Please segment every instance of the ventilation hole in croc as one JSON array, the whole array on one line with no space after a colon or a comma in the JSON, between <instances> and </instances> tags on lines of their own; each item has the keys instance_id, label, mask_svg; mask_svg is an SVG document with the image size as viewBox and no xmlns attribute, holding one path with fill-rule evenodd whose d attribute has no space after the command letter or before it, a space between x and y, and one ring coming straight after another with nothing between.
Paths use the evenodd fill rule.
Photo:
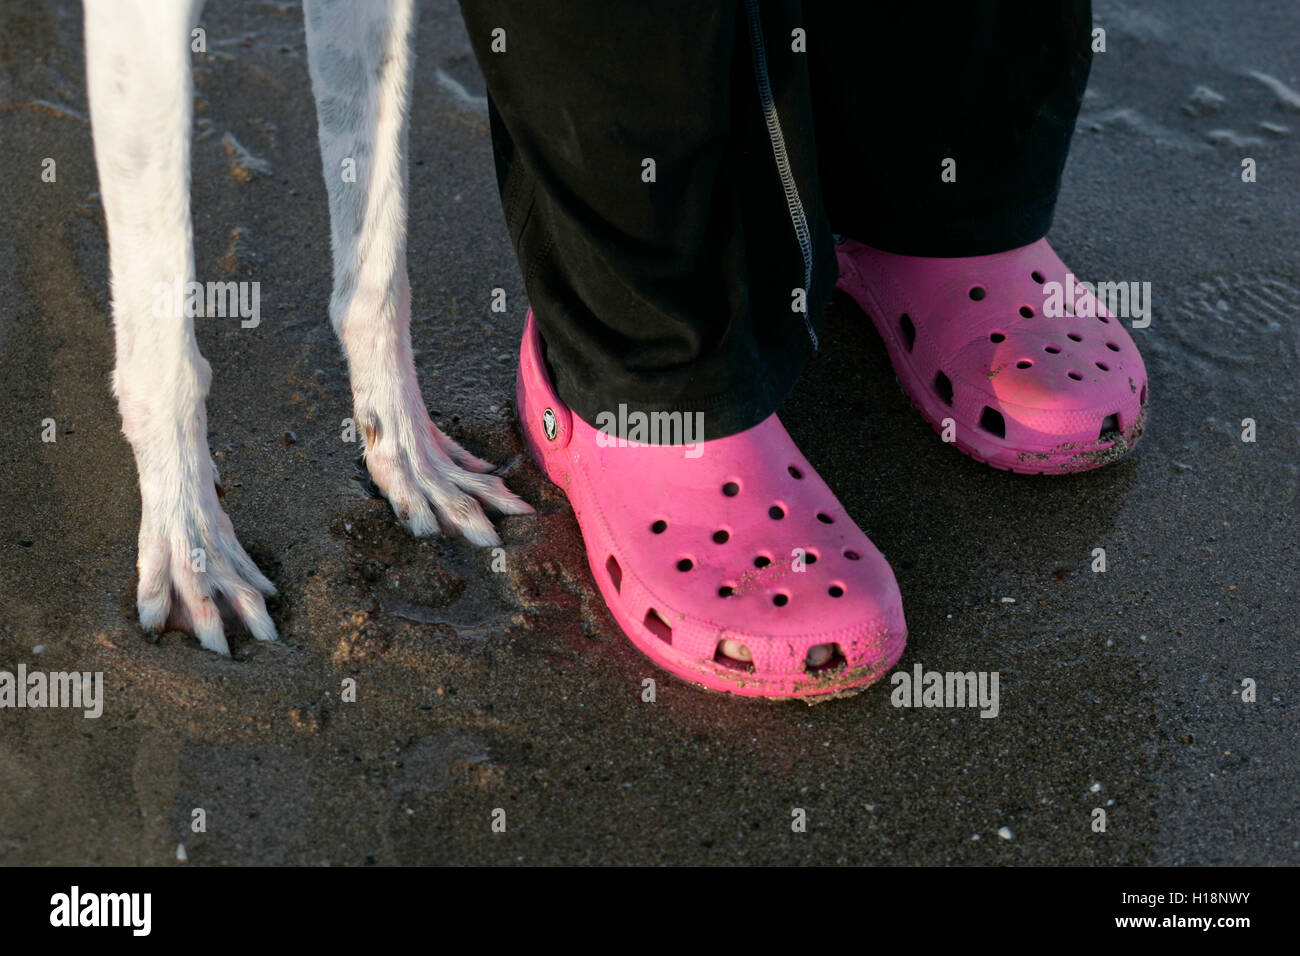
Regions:
<instances>
[{"instance_id":1,"label":"ventilation hole in croc","mask_svg":"<svg viewBox=\"0 0 1300 956\"><path fill-rule=\"evenodd\" d=\"M1119 345L1112 342L1107 342L1106 347L1110 350L1114 352L1118 352L1121 350Z\"/></svg>"},{"instance_id":2,"label":"ventilation hole in croc","mask_svg":"<svg viewBox=\"0 0 1300 956\"><path fill-rule=\"evenodd\" d=\"M818 512L816 516L818 521L825 524L831 524L835 520L830 516L823 512Z\"/></svg>"},{"instance_id":3,"label":"ventilation hole in croc","mask_svg":"<svg viewBox=\"0 0 1300 956\"><path fill-rule=\"evenodd\" d=\"M815 670L824 666L834 656L834 644L818 644L810 647L806 650L804 665L806 670Z\"/></svg>"},{"instance_id":4,"label":"ventilation hole in croc","mask_svg":"<svg viewBox=\"0 0 1300 956\"><path fill-rule=\"evenodd\" d=\"M905 348L908 353L912 352L916 334L914 325L908 314L904 313L899 318L900 329L904 339Z\"/></svg>"},{"instance_id":5,"label":"ventilation hole in croc","mask_svg":"<svg viewBox=\"0 0 1300 956\"><path fill-rule=\"evenodd\" d=\"M1046 346L1044 349L1045 352L1049 354L1058 354L1062 351L1059 347L1053 346Z\"/></svg>"},{"instance_id":6,"label":"ventilation hole in croc","mask_svg":"<svg viewBox=\"0 0 1300 956\"><path fill-rule=\"evenodd\" d=\"M772 561L770 557L765 555L759 555L754 558L753 563L754 567L761 569L771 565Z\"/></svg>"},{"instance_id":7,"label":"ventilation hole in croc","mask_svg":"<svg viewBox=\"0 0 1300 956\"><path fill-rule=\"evenodd\" d=\"M1081 374L1075 371L1070 371L1067 373L1067 377L1075 381L1082 381L1083 379Z\"/></svg>"},{"instance_id":8,"label":"ventilation hole in croc","mask_svg":"<svg viewBox=\"0 0 1300 956\"><path fill-rule=\"evenodd\" d=\"M849 560L856 561L860 560L861 556L857 551L850 549L845 549L843 553L844 557Z\"/></svg>"},{"instance_id":9,"label":"ventilation hole in croc","mask_svg":"<svg viewBox=\"0 0 1300 956\"><path fill-rule=\"evenodd\" d=\"M727 482L722 487L722 493L728 497L734 497L738 495L740 490L739 485L735 482Z\"/></svg>"},{"instance_id":10,"label":"ventilation hole in croc","mask_svg":"<svg viewBox=\"0 0 1300 956\"><path fill-rule=\"evenodd\" d=\"M1005 339L1005 335L1000 332L995 332L990 334L990 341L994 343L1002 343Z\"/></svg>"},{"instance_id":11,"label":"ventilation hole in croc","mask_svg":"<svg viewBox=\"0 0 1300 956\"><path fill-rule=\"evenodd\" d=\"M610 554L607 558L605 567L612 584L617 592L621 592L621 584L622 574L621 567L614 556Z\"/></svg>"},{"instance_id":12,"label":"ventilation hole in croc","mask_svg":"<svg viewBox=\"0 0 1300 956\"><path fill-rule=\"evenodd\" d=\"M806 548L804 556L804 561L806 565L810 565L815 564L818 560L818 554L814 551Z\"/></svg>"},{"instance_id":13,"label":"ventilation hole in croc","mask_svg":"<svg viewBox=\"0 0 1300 956\"><path fill-rule=\"evenodd\" d=\"M790 599L788 594L782 592L778 592L773 596L772 601L773 604L778 607L783 607L788 605Z\"/></svg>"},{"instance_id":14,"label":"ventilation hole in croc","mask_svg":"<svg viewBox=\"0 0 1300 956\"><path fill-rule=\"evenodd\" d=\"M1031 276L1034 281L1039 284L1044 284L1045 280L1044 276L1039 272L1039 271L1035 270L1031 272Z\"/></svg>"},{"instance_id":15,"label":"ventilation hole in croc","mask_svg":"<svg viewBox=\"0 0 1300 956\"><path fill-rule=\"evenodd\" d=\"M722 640L718 642L713 660L717 665L740 671L753 672L754 666L751 653L746 646L733 641ZM743 659L729 655L724 650L724 645L731 644L731 649L734 654L743 655Z\"/></svg>"},{"instance_id":16,"label":"ventilation hole in croc","mask_svg":"<svg viewBox=\"0 0 1300 956\"><path fill-rule=\"evenodd\" d=\"M729 533L724 529L720 529L712 534L712 541L717 544L725 544L729 539Z\"/></svg>"},{"instance_id":17,"label":"ventilation hole in croc","mask_svg":"<svg viewBox=\"0 0 1300 956\"><path fill-rule=\"evenodd\" d=\"M934 390L943 402L947 405L951 406L953 397L953 387L949 378L941 371L936 374L934 385Z\"/></svg>"},{"instance_id":18,"label":"ventilation hole in croc","mask_svg":"<svg viewBox=\"0 0 1300 956\"><path fill-rule=\"evenodd\" d=\"M1082 336L1076 333L1067 333L1067 338L1077 343L1082 341Z\"/></svg>"},{"instance_id":19,"label":"ventilation hole in croc","mask_svg":"<svg viewBox=\"0 0 1300 956\"><path fill-rule=\"evenodd\" d=\"M1140 397L1140 405L1145 405L1147 401L1147 385L1144 383L1141 390Z\"/></svg>"},{"instance_id":20,"label":"ventilation hole in croc","mask_svg":"<svg viewBox=\"0 0 1300 956\"><path fill-rule=\"evenodd\" d=\"M842 647L837 644L824 644L811 646L806 653L804 665L806 672L812 672L822 674L843 668L847 663Z\"/></svg>"},{"instance_id":21,"label":"ventilation hole in croc","mask_svg":"<svg viewBox=\"0 0 1300 956\"><path fill-rule=\"evenodd\" d=\"M644 620L644 626L663 642L672 645L672 628L654 608L648 608Z\"/></svg>"},{"instance_id":22,"label":"ventilation hole in croc","mask_svg":"<svg viewBox=\"0 0 1300 956\"><path fill-rule=\"evenodd\" d=\"M1000 438L1005 438L1005 421L1002 414L986 405L982 411L979 424L982 429Z\"/></svg>"},{"instance_id":23,"label":"ventilation hole in croc","mask_svg":"<svg viewBox=\"0 0 1300 956\"><path fill-rule=\"evenodd\" d=\"M1022 305L1019 309L1019 314L1025 318L1032 318L1035 314L1033 308L1027 305Z\"/></svg>"},{"instance_id":24,"label":"ventilation hole in croc","mask_svg":"<svg viewBox=\"0 0 1300 956\"><path fill-rule=\"evenodd\" d=\"M768 511L769 517L773 520L782 520L785 516L786 513L784 508L779 505L773 504Z\"/></svg>"},{"instance_id":25,"label":"ventilation hole in croc","mask_svg":"<svg viewBox=\"0 0 1300 956\"><path fill-rule=\"evenodd\" d=\"M828 594L833 598L838 598L843 596L845 592L843 587L839 585L833 585L828 588Z\"/></svg>"},{"instance_id":26,"label":"ventilation hole in croc","mask_svg":"<svg viewBox=\"0 0 1300 956\"><path fill-rule=\"evenodd\" d=\"M1021 360L1016 363L1016 367L1019 369L1027 369L1032 367L1033 363L1029 360Z\"/></svg>"},{"instance_id":27,"label":"ventilation hole in croc","mask_svg":"<svg viewBox=\"0 0 1300 956\"><path fill-rule=\"evenodd\" d=\"M801 480L803 476L801 471L791 464L787 469L792 478L797 480Z\"/></svg>"},{"instance_id":28,"label":"ventilation hole in croc","mask_svg":"<svg viewBox=\"0 0 1300 956\"><path fill-rule=\"evenodd\" d=\"M1097 317L1101 322L1105 323L1109 323L1110 318L1104 315L1099 314Z\"/></svg>"},{"instance_id":29,"label":"ventilation hole in croc","mask_svg":"<svg viewBox=\"0 0 1300 956\"><path fill-rule=\"evenodd\" d=\"M1120 428L1118 414L1111 414L1104 419L1100 428L1098 440L1103 441L1107 440L1108 433L1120 433Z\"/></svg>"},{"instance_id":30,"label":"ventilation hole in croc","mask_svg":"<svg viewBox=\"0 0 1300 956\"><path fill-rule=\"evenodd\" d=\"M734 587L729 585L724 585L718 588L718 596L722 598L727 598L732 596L736 593Z\"/></svg>"},{"instance_id":31,"label":"ventilation hole in croc","mask_svg":"<svg viewBox=\"0 0 1300 956\"><path fill-rule=\"evenodd\" d=\"M986 290L981 286L975 286L970 289L969 294L970 298L975 301L979 301L985 298Z\"/></svg>"},{"instance_id":32,"label":"ventilation hole in croc","mask_svg":"<svg viewBox=\"0 0 1300 956\"><path fill-rule=\"evenodd\" d=\"M693 567L693 561L688 558L683 558L678 561L676 565L678 572L689 572Z\"/></svg>"},{"instance_id":33,"label":"ventilation hole in croc","mask_svg":"<svg viewBox=\"0 0 1300 956\"><path fill-rule=\"evenodd\" d=\"M667 522L661 519L654 522L651 526L652 533L657 534L663 533L667 528Z\"/></svg>"},{"instance_id":34,"label":"ventilation hole in croc","mask_svg":"<svg viewBox=\"0 0 1300 956\"><path fill-rule=\"evenodd\" d=\"M1099 361L1095 363L1096 367L1103 371L1109 371L1110 369L1108 365Z\"/></svg>"}]
</instances>

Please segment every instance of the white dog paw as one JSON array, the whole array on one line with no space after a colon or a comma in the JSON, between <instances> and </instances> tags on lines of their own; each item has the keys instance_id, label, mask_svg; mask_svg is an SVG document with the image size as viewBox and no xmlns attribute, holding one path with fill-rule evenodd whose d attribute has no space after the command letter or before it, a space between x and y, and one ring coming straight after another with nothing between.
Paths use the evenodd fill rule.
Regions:
<instances>
[{"instance_id":1,"label":"white dog paw","mask_svg":"<svg viewBox=\"0 0 1300 956\"><path fill-rule=\"evenodd\" d=\"M238 541L230 520L218 502L216 489L209 487L194 500L182 498L182 506L166 516L146 503L139 541L137 605L141 626L156 634L168 629L184 630L196 637L204 648L229 656L229 649L223 624L223 614L238 622L258 641L276 641L277 631L266 609L265 597L276 594L275 587L260 571Z\"/></svg>"},{"instance_id":2,"label":"white dog paw","mask_svg":"<svg viewBox=\"0 0 1300 956\"><path fill-rule=\"evenodd\" d=\"M399 520L413 535L424 536L440 531L450 536L462 536L477 546L492 546L501 542L484 508L502 515L532 514L534 509L508 489L500 477L488 474L495 466L472 455L438 430L421 405L412 421L365 415L366 462L372 479L389 500Z\"/></svg>"}]
</instances>

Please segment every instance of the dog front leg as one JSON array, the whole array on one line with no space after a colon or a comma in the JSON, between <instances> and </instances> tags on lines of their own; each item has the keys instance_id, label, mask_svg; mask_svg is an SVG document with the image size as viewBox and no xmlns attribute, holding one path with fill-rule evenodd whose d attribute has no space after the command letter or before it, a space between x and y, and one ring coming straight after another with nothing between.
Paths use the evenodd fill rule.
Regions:
<instances>
[{"instance_id":1,"label":"dog front leg","mask_svg":"<svg viewBox=\"0 0 1300 956\"><path fill-rule=\"evenodd\" d=\"M504 514L531 513L531 507L511 493L499 478L485 473L493 466L471 455L440 432L429 417L416 376L410 340L410 292L406 256L407 133L413 58L414 3L410 0L370 0L364 3L310 0L305 3L310 72L316 101L323 170L329 198L334 279L329 315L348 359L356 423L364 435L368 470L406 528L420 536L442 529L482 546L500 541L483 506Z\"/></svg>"},{"instance_id":2,"label":"dog front leg","mask_svg":"<svg viewBox=\"0 0 1300 956\"><path fill-rule=\"evenodd\" d=\"M141 626L154 632L173 626L189 630L206 648L228 655L221 610L233 612L257 639L274 640L277 634L263 600L275 590L242 548L218 499L215 468L208 449L205 402L211 369L198 350L192 319L175 294L195 277L189 192L192 97L190 34L202 5L198 0L85 0L88 94L96 160L107 226L116 354L112 385L137 466L143 506L139 533L137 606Z\"/></svg>"}]
</instances>

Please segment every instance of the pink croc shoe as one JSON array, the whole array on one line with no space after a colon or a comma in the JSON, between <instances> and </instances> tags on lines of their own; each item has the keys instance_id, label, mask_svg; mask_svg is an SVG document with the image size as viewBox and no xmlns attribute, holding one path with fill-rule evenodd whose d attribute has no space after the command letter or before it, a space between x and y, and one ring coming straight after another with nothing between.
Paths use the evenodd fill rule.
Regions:
<instances>
[{"instance_id":1,"label":"pink croc shoe","mask_svg":"<svg viewBox=\"0 0 1300 956\"><path fill-rule=\"evenodd\" d=\"M567 493L582 531L593 576L613 616L633 643L662 668L708 688L744 696L782 698L842 695L872 683L897 663L906 642L901 596L890 567L801 454L775 415L743 433L698 444L610 447L616 440L572 414L553 392L532 312L525 327L516 398L525 440L547 477Z\"/></svg>"},{"instance_id":2,"label":"pink croc shoe","mask_svg":"<svg viewBox=\"0 0 1300 956\"><path fill-rule=\"evenodd\" d=\"M929 258L894 255L846 239L837 248L840 270L838 288L852 296L878 329L904 390L931 426L944 435L946 427L960 450L992 466L1024 473L1067 473L1091 469L1121 458L1141 436L1146 421L1147 377L1143 361L1126 328L1090 294L1065 292L1068 269L1045 240L1000 254L963 258ZM1044 314L1052 283L1059 283L1065 314L1053 317Z\"/></svg>"}]
</instances>

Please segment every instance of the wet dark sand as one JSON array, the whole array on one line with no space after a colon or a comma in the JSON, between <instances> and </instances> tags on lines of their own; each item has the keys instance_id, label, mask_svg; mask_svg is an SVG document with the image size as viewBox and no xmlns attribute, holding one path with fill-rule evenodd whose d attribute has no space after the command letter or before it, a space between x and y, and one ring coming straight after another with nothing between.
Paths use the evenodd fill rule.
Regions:
<instances>
[{"instance_id":1,"label":"wet dark sand","mask_svg":"<svg viewBox=\"0 0 1300 956\"><path fill-rule=\"evenodd\" d=\"M1249 70L1299 90L1296 7L1265 2L1243 17L1213 2L1096 3L1111 49L1097 58L1051 239L1081 278L1153 282L1152 326L1133 332L1152 377L1150 427L1133 456L1098 472L1064 478L1017 477L987 469L940 442L900 394L874 330L849 303L834 303L822 350L781 413L788 429L897 569L911 630L901 667L1001 673L1001 714L892 708L887 684L824 706L748 703L707 694L655 670L621 635L594 593L572 513L521 452L510 411L517 340L526 305L495 191L480 80L454 6L439 0L423 10L412 139L411 264L422 385L437 423L476 452L497 461L540 514L503 522L508 573L464 543L410 540L366 489L339 426L350 411L343 361L326 322L330 251L300 13L295 4L211 2L205 16L213 56L198 60L193 202L199 278L261 281L262 326L201 319L199 341L213 368L209 434L237 532L282 594L274 609L282 646L234 638L234 660L218 659L178 632L147 639L133 622L136 474L107 385L112 359L104 233L86 116L79 4L0 2L0 516L0 669L103 670L108 689L99 721L62 711L0 711L0 863L171 863L183 841L190 863L623 863L1294 864L1300 861L1296 638L1297 330L1300 106ZM221 145L228 132L271 171L244 175ZM1225 98L1216 113L1182 109L1201 84ZM487 310L492 288L508 291L508 315ZM44 156L58 159L58 184L38 181ZM1258 160L1259 182L1239 181L1244 155ZM58 421L57 444L38 440L44 417ZM207 810L207 833L189 832L192 808ZM1239 701L1241 679L1258 682L1258 702ZM791 833L792 808L807 810L807 833ZM357 680L357 703L340 703L342 680ZM1088 828L1096 806L1109 814L1105 835ZM1108 572L1090 571L1093 548L1106 548ZM1258 442L1239 440L1245 417L1257 420ZM644 678L658 680L657 702L641 702ZM506 810L507 833L490 832L493 809Z\"/></svg>"}]
</instances>

